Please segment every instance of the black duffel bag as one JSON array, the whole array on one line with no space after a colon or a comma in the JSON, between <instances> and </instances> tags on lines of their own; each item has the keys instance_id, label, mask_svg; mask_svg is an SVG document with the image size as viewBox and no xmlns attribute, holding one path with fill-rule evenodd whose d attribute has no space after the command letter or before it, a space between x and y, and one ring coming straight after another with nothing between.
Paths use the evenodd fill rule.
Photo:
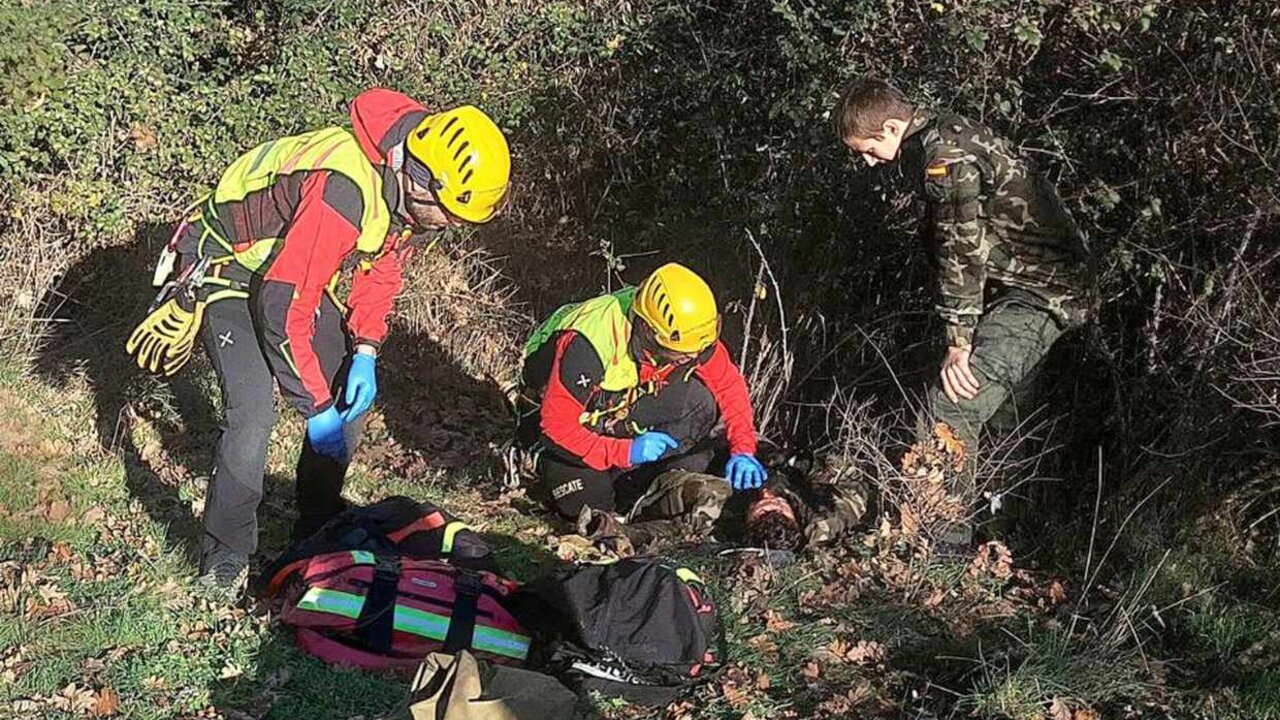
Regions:
<instances>
[{"instance_id":1,"label":"black duffel bag","mask_svg":"<svg viewBox=\"0 0 1280 720\"><path fill-rule=\"evenodd\" d=\"M703 581L692 571L659 558L634 557L600 565L581 565L556 571L522 587L513 597L512 609L521 622L539 641L531 664L559 676L579 691L595 691L639 704L657 706L672 702L684 689L710 678L723 660L722 639L716 605Z\"/></svg>"}]
</instances>

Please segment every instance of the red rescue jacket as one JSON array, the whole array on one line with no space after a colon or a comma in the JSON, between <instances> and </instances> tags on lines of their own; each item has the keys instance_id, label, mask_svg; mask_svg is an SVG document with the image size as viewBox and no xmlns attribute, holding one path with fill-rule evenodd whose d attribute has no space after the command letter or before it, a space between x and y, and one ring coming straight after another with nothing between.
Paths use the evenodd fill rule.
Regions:
<instances>
[{"instance_id":1,"label":"red rescue jacket","mask_svg":"<svg viewBox=\"0 0 1280 720\"><path fill-rule=\"evenodd\" d=\"M285 398L306 417L322 412L334 402L312 342L316 315L330 281L343 269L354 269L345 324L355 343L380 344L388 332L387 318L402 284L402 269L412 247L404 238L398 177L391 156L428 112L421 104L396 91L373 88L362 93L350 103L351 131L334 127L308 135L315 139L285 138L256 147L229 167L202 218L235 250L237 259L263 280L250 301L256 303L265 352ZM264 162L275 163L267 185L253 171Z\"/></svg>"}]
</instances>

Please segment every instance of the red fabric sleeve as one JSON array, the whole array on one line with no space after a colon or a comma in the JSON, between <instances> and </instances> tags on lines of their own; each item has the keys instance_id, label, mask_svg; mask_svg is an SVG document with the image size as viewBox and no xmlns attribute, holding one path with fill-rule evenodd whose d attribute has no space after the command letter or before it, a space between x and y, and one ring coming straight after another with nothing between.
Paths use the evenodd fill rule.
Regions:
<instances>
[{"instance_id":1,"label":"red fabric sleeve","mask_svg":"<svg viewBox=\"0 0 1280 720\"><path fill-rule=\"evenodd\" d=\"M386 241L390 246L387 251L381 254L367 271L359 270L355 273L348 301L349 312L347 325L356 343L380 345L387 335L388 329L387 319L403 281L402 270L409 253L399 247L399 233L392 233Z\"/></svg>"},{"instance_id":2,"label":"red fabric sleeve","mask_svg":"<svg viewBox=\"0 0 1280 720\"><path fill-rule=\"evenodd\" d=\"M730 357L723 343L717 341L711 356L697 368L696 373L708 388L715 399L726 427L731 454L755 454L757 450L757 440L752 407L745 379Z\"/></svg>"},{"instance_id":3,"label":"red fabric sleeve","mask_svg":"<svg viewBox=\"0 0 1280 720\"><path fill-rule=\"evenodd\" d=\"M332 403L329 384L312 344L316 313L328 282L340 268L343 258L354 249L359 232L342 211L325 202L325 188L330 179L329 173L315 173L303 182L299 204L279 251L265 274L259 301L264 321L263 335L268 339L268 356L274 373L287 400L307 418L324 410Z\"/></svg>"},{"instance_id":4,"label":"red fabric sleeve","mask_svg":"<svg viewBox=\"0 0 1280 720\"><path fill-rule=\"evenodd\" d=\"M564 332L557 341L554 360L543 396L540 413L540 426L543 434L561 448L576 457L593 470L604 471L613 468L630 468L629 456L632 440L610 437L593 432L582 425L581 418L586 406L567 388L564 374L568 373L569 383L574 383L572 378L580 369L569 367L565 360L565 352L575 340L585 343L576 332ZM601 365L596 357L596 366Z\"/></svg>"}]
</instances>

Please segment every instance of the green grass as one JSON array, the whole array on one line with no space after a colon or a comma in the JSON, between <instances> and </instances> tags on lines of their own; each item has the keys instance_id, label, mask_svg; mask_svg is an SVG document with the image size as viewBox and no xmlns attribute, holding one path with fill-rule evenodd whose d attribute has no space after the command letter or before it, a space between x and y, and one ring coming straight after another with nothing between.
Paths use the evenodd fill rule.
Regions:
<instances>
[{"instance_id":1,"label":"green grass","mask_svg":"<svg viewBox=\"0 0 1280 720\"><path fill-rule=\"evenodd\" d=\"M160 423L181 427L163 390L146 401L159 419L134 423L127 444L141 455L106 453L84 431L94 408L84 387L55 391L5 365L0 371L0 392L14 418L0 448L0 561L21 570L14 607L0 615L0 660L15 656L13 676L0 681L0 705L12 705L19 717L68 718L81 715L61 709L54 699L73 683L84 692L115 691L121 716L148 719L187 717L211 709L236 709L256 718L346 718L386 713L405 698L406 677L337 671L297 650L288 631L273 628L255 605L236 613L201 599L193 587L192 536L173 532L195 514L203 495L198 472L173 473L175 460L162 453L167 436ZM482 500L471 477L438 473L408 481L356 462L345 493L357 503L400 493L454 507L476 507ZM540 519L512 511L471 515L473 526L493 542L500 562L518 579L530 579L554 558L544 548ZM267 497L260 513L262 550L268 554L286 544L291 519L292 467L301 440L297 423L280 422L268 460ZM65 597L66 608L26 612L29 600L44 604L47 595Z\"/></svg>"},{"instance_id":2,"label":"green grass","mask_svg":"<svg viewBox=\"0 0 1280 720\"><path fill-rule=\"evenodd\" d=\"M0 566L6 569L0 629L0 704L18 708L17 717L69 719L86 713L60 710L56 698L71 689L92 697L108 688L118 696L120 716L150 720L190 717L217 709L259 718L339 720L388 712L403 701L408 678L335 670L297 650L288 632L273 627L255 604L238 613L198 598L192 587L195 512L203 496L200 473L180 466L172 428L182 424L164 409L133 425L124 453L106 453L84 431L94 409L82 386L59 392L0 366L0 397L11 409L0 452ZM977 717L1040 720L1055 696L1081 707L1119 707L1149 696L1153 686L1181 672L1179 697L1193 718L1280 718L1276 670L1264 662L1241 668L1239 660L1254 644L1280 633L1280 621L1271 607L1234 600L1221 590L1164 612L1168 639L1144 626L1147 653L1179 654L1193 659L1156 679L1135 645L1102 641L1088 628L1069 636L1065 617L1020 610L1010 617L983 620L925 607L921 598L871 582L845 602L813 604L838 567L806 560L773 571L766 580L743 574L737 563L700 549L676 555L710 582L721 607L729 670L690 698L696 718L836 717L865 711L897 715L964 711ZM346 494L359 503L397 493L431 500L463 514L495 547L499 564L518 580L529 580L555 561L546 545L547 517L521 499L512 507L495 498L483 471L427 471L411 480L358 461L353 467ZM261 531L263 553L283 549L291 520L292 466L299 444L300 425L285 419L273 434ZM1225 577L1194 547L1180 547L1152 585L1151 602L1169 605L1193 588ZM964 565L932 564L918 568L923 583L966 589L963 603L990 603L1001 598L1001 584L990 578L966 581ZM830 651L862 642L883 646L884 658L867 664L831 658ZM582 706L606 718L657 716L589 697ZM874 564L874 551L856 547L840 562ZM787 627L769 628L765 610ZM46 607L64 597L62 609Z\"/></svg>"},{"instance_id":3,"label":"green grass","mask_svg":"<svg viewBox=\"0 0 1280 720\"><path fill-rule=\"evenodd\" d=\"M254 717L349 717L387 710L404 696L403 682L357 673L337 673L296 651L287 634L270 628L265 617L226 609L199 598L190 584L195 571L185 544L166 540L167 520L151 517L128 486L123 459L81 441L85 405L75 393L56 393L14 372L0 372L0 384L11 413L18 414L0 456L0 559L22 573L14 588L16 608L7 607L0 625L0 653L18 657L15 674L0 683L0 704L12 707L19 717L62 718L82 715L59 708L52 699L73 683L90 693L109 688L118 695L120 715L142 719L185 717L212 707L249 707ZM282 537L284 520L279 513L263 513L265 536ZM65 597L66 607L28 612L27 604L59 596ZM193 483L175 489L174 506L201 494ZM376 480L358 472L353 483L357 492L372 491ZM134 433L134 446L141 447L152 438L145 424Z\"/></svg>"},{"instance_id":4,"label":"green grass","mask_svg":"<svg viewBox=\"0 0 1280 720\"><path fill-rule=\"evenodd\" d=\"M1255 643L1268 638L1280 628L1280 620L1272 610L1243 603L1238 604L1206 603L1205 608L1193 610L1189 615L1187 626L1194 635L1198 645L1206 650L1214 660L1220 663L1229 663L1239 654Z\"/></svg>"},{"instance_id":5,"label":"green grass","mask_svg":"<svg viewBox=\"0 0 1280 720\"><path fill-rule=\"evenodd\" d=\"M975 686L965 703L983 717L1007 716L1016 720L1040 720L1053 698L1062 698L1084 707L1103 708L1114 701L1143 696L1147 688L1140 651L1127 645L1119 646L1101 641L1084 641L1060 631L1044 631L1032 626L1010 651L998 650L995 656L980 658Z\"/></svg>"}]
</instances>

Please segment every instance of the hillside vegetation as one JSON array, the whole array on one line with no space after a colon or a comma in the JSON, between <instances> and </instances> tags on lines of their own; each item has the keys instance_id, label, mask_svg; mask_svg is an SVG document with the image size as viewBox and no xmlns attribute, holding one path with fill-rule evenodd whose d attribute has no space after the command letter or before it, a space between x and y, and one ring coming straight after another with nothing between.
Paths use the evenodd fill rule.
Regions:
<instances>
[{"instance_id":1,"label":"hillside vegetation","mask_svg":"<svg viewBox=\"0 0 1280 720\"><path fill-rule=\"evenodd\" d=\"M224 610L192 594L193 551L217 426L217 383L203 358L170 382L141 376L119 348L150 299L150 264L184 209L237 154L269 137L345 121L344 103L366 86L393 86L435 107L472 101L494 115L511 137L517 184L510 213L477 231L451 234L413 268L382 363L382 394L348 494L360 501L400 492L454 506L488 534L518 577L554 561L558 531L522 493L501 490L495 456L511 430L503 394L517 370L519 338L547 311L678 259L709 277L727 311L726 332L753 381L770 460L839 462L882 491L877 517L846 544L786 568L689 552L721 589L733 666L712 685L660 714L667 717L1158 718L1280 718L1280 437L1280 184L1280 7L1264 0L846 0L373 3L333 1L0 0L0 408L0 717L375 718L402 699L399 680L333 671L301 655L258 607ZM1097 319L1059 343L1041 411L998 447L987 473L1017 484L1005 545L985 547L971 565L947 568L913 554L893 488L903 481L914 404L936 371L942 330L931 314L932 268L917 236L916 199L895 169L864 170L834 136L829 115L843 81L866 74L888 78L927 102L979 119L1012 138L1051 176L1087 232L1099 271ZM301 424L284 419L273 435L262 543L264 557L285 543ZM632 718L639 710L585 701L583 711ZM945 442L910 461L945 463Z\"/></svg>"}]
</instances>

